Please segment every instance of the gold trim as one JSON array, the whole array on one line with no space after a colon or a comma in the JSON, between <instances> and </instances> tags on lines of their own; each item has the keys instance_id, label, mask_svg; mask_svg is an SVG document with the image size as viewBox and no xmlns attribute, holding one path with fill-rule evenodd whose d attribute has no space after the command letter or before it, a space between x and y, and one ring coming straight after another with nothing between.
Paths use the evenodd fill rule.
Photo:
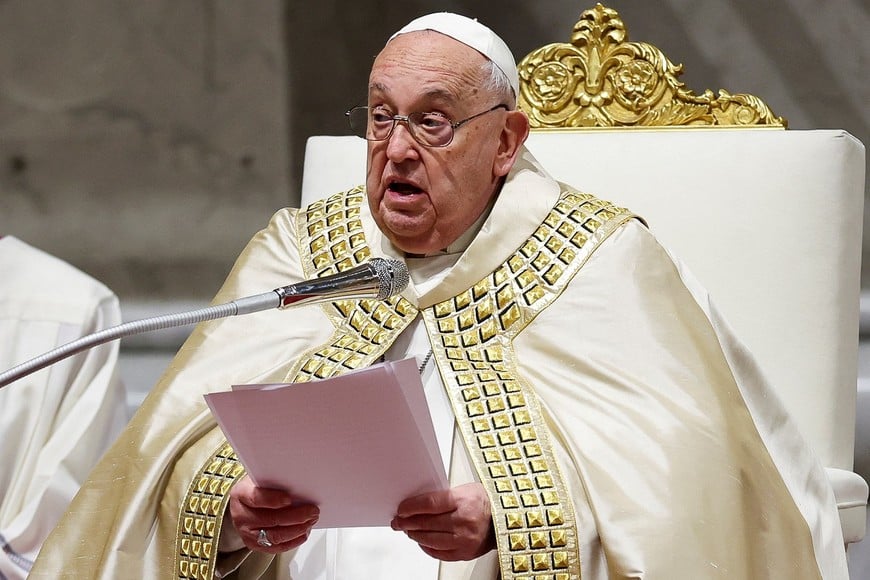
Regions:
<instances>
[{"instance_id":1,"label":"gold trim","mask_svg":"<svg viewBox=\"0 0 870 580\"><path fill-rule=\"evenodd\" d=\"M566 133L570 134L597 133L624 133L627 131L638 133L646 132L689 131L708 131L712 130L719 131L726 129L738 130L742 132L749 131L780 131L784 127L771 125L735 126L684 125L686 126L634 126L604 127L600 126L592 127L540 127L533 129L534 133L558 133L562 134Z\"/></svg>"},{"instance_id":2,"label":"gold trim","mask_svg":"<svg viewBox=\"0 0 870 580\"><path fill-rule=\"evenodd\" d=\"M414 320L418 311L411 303L399 296L385 301L372 300L343 300L322 306L334 327L334 332L328 343L311 349L299 359L287 375L297 382L325 378L370 365L382 355L404 329ZM308 277L319 277L329 275L352 268L368 260L371 254L364 235L362 222L359 217L361 204L365 202L364 186L359 187L314 202L298 214L297 231L302 251L302 261Z\"/></svg>"},{"instance_id":3,"label":"gold trim","mask_svg":"<svg viewBox=\"0 0 870 580\"><path fill-rule=\"evenodd\" d=\"M574 27L570 43L549 44L528 54L519 64L520 88L518 106L527 113L533 128L549 128L702 126L731 127L763 126L786 128L787 120L776 116L762 100L750 94L731 94L721 88L717 96L709 89L698 96L677 79L682 73L682 65L675 65L655 45L639 42L629 42L627 29L616 10L598 5L583 12Z\"/></svg>"},{"instance_id":4,"label":"gold trim","mask_svg":"<svg viewBox=\"0 0 870 580\"><path fill-rule=\"evenodd\" d=\"M519 371L512 340L544 309L556 299L598 245L620 225L634 216L625 210L580 192L566 191L531 238L497 270L464 292L422 312L433 344L434 354L469 454L490 499L498 546L502 579L541 578L580 579L580 550L573 505L552 448L549 430L534 389Z\"/></svg>"},{"instance_id":5,"label":"gold trim","mask_svg":"<svg viewBox=\"0 0 870 580\"><path fill-rule=\"evenodd\" d=\"M216 561L217 544L230 489L235 482L245 475L245 471L230 445L224 442L202 466L193 479L184 498L179 516L176 538L176 566L177 578L182 579L209 580L213 578Z\"/></svg>"}]
</instances>

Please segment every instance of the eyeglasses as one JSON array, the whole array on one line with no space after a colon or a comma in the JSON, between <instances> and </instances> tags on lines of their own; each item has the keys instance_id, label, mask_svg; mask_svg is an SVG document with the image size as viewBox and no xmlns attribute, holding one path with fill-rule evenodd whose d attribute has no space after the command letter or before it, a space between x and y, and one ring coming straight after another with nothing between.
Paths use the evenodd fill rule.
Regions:
<instances>
[{"instance_id":1,"label":"eyeglasses","mask_svg":"<svg viewBox=\"0 0 870 580\"><path fill-rule=\"evenodd\" d=\"M354 107L345 113L351 127L355 134L370 141L382 141L390 138L398 122L404 122L410 133L419 144L428 147L446 147L452 142L456 129L476 118L499 109L510 110L506 104L499 104L489 109L457 122L452 122L450 118L440 113L434 112L418 112L407 115L391 115L385 109L362 106Z\"/></svg>"}]
</instances>

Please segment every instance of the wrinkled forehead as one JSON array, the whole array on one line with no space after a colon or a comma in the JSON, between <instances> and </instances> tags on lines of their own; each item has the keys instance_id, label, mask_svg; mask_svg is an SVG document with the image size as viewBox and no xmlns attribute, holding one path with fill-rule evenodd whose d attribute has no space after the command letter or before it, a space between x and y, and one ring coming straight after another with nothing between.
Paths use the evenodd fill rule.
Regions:
<instances>
[{"instance_id":1,"label":"wrinkled forehead","mask_svg":"<svg viewBox=\"0 0 870 580\"><path fill-rule=\"evenodd\" d=\"M428 68L447 68L455 70L466 68L478 70L488 59L478 51L447 35L431 30L423 30L408 33L395 37L388 42L376 57L372 68L374 69L381 65L397 64L403 62L409 62L412 66L423 69Z\"/></svg>"},{"instance_id":2,"label":"wrinkled forehead","mask_svg":"<svg viewBox=\"0 0 870 580\"><path fill-rule=\"evenodd\" d=\"M396 90L406 91L412 86L416 94L423 95L431 93L433 97L438 97L437 93L442 92L446 100L458 100L478 93L483 75L483 67L487 59L477 51L452 38L430 30L425 30L404 34L390 41L376 58L369 77L369 93L389 93Z\"/></svg>"}]
</instances>

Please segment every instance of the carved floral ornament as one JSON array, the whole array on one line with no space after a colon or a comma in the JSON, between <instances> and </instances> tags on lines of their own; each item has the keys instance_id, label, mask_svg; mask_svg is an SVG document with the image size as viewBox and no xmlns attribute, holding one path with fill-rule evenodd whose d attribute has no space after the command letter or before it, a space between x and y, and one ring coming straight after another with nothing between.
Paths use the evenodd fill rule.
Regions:
<instances>
[{"instance_id":1,"label":"carved floral ornament","mask_svg":"<svg viewBox=\"0 0 870 580\"><path fill-rule=\"evenodd\" d=\"M769 126L786 128L786 120L776 116L761 99L749 94L732 94L720 89L717 97L710 89L697 96L677 79L682 73L682 65L675 65L656 47L646 43L629 42L626 27L615 10L597 4L594 8L583 12L574 27L570 44L556 43L544 46L528 54L518 65L520 80L519 107L528 113L532 128L707 126Z\"/></svg>"}]
</instances>

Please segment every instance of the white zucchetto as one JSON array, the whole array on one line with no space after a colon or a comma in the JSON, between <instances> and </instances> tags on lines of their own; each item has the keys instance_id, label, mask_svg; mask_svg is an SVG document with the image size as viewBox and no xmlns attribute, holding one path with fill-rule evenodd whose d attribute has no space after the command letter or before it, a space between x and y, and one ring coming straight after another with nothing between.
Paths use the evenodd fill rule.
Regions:
<instances>
[{"instance_id":1,"label":"white zucchetto","mask_svg":"<svg viewBox=\"0 0 870 580\"><path fill-rule=\"evenodd\" d=\"M415 31L430 30L435 31L450 37L474 49L498 66L506 76L514 92L515 97L519 95L519 83L516 62L512 53L504 41L489 28L474 19L452 13L443 12L425 15L412 21L390 37L389 42L399 35Z\"/></svg>"}]
</instances>

